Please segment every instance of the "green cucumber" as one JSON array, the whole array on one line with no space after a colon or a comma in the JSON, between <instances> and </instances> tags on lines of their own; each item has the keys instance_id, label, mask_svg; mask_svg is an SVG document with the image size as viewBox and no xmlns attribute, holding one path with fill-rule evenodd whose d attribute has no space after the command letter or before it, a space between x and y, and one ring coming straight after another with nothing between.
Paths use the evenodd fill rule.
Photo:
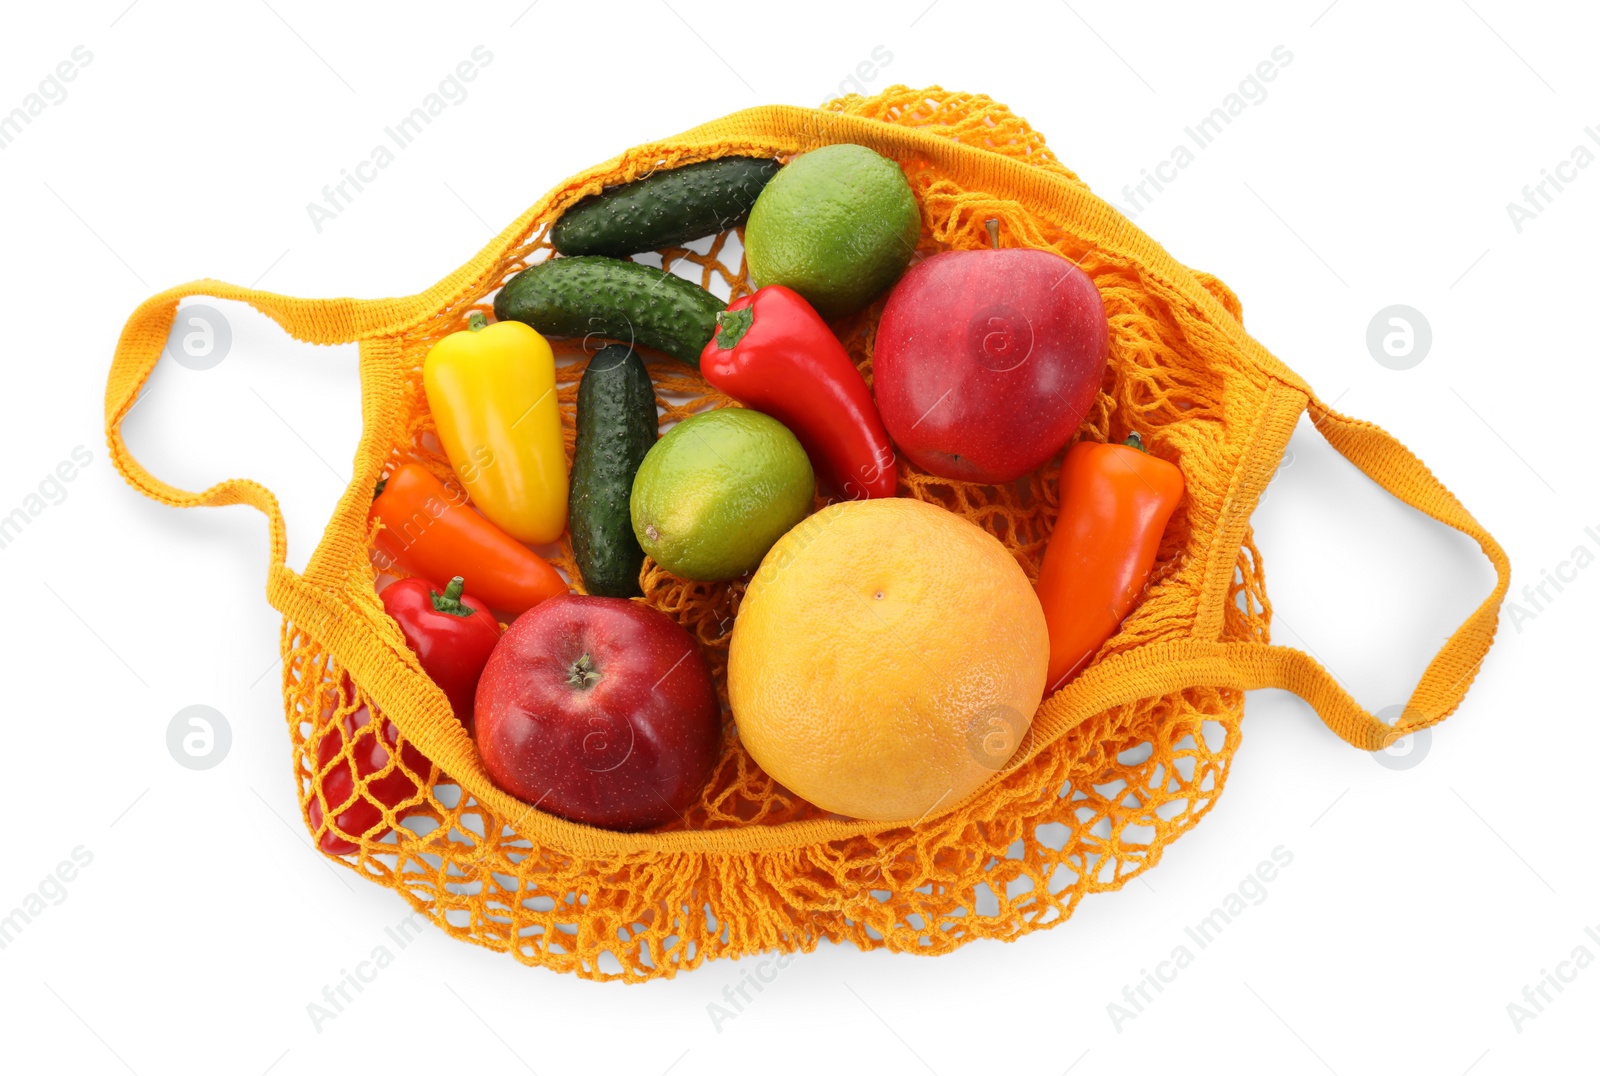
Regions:
<instances>
[{"instance_id":1,"label":"green cucumber","mask_svg":"<svg viewBox=\"0 0 1600 1076\"><path fill-rule=\"evenodd\" d=\"M640 596L639 576L644 554L633 532L630 514L630 497L634 477L644 457L657 440L658 417L653 386L643 360L631 347L610 344L592 357L580 381L576 410L576 441L570 480L569 526L574 557L588 594L622 598Z\"/></svg>"},{"instance_id":2,"label":"green cucumber","mask_svg":"<svg viewBox=\"0 0 1600 1076\"><path fill-rule=\"evenodd\" d=\"M550 234L554 249L563 255L603 255L618 257L682 245L687 241L715 234L745 222L760 191L780 168L774 158L724 157L655 173L582 200L559 217Z\"/></svg>"},{"instance_id":3,"label":"green cucumber","mask_svg":"<svg viewBox=\"0 0 1600 1076\"><path fill-rule=\"evenodd\" d=\"M496 319L522 321L546 336L603 337L648 347L698 367L700 353L716 329L716 317L727 305L700 286L668 272L631 261L596 256L556 257L525 269L505 283L493 301Z\"/></svg>"}]
</instances>

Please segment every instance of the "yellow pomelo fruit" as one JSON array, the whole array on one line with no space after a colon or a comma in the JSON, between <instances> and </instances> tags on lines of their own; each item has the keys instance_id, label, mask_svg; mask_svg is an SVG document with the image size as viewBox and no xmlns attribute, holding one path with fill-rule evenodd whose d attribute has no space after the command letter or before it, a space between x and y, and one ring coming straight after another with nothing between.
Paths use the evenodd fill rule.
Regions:
<instances>
[{"instance_id":1,"label":"yellow pomelo fruit","mask_svg":"<svg viewBox=\"0 0 1600 1076\"><path fill-rule=\"evenodd\" d=\"M1049 643L1042 609L1024 572L999 541L970 522L934 505L902 497L834 504L804 520L772 547L747 588L733 630L727 676L731 707L744 746L769 776L824 810L865 820L915 822L941 805L953 805L1002 768L1024 742L1045 687Z\"/></svg>"}]
</instances>

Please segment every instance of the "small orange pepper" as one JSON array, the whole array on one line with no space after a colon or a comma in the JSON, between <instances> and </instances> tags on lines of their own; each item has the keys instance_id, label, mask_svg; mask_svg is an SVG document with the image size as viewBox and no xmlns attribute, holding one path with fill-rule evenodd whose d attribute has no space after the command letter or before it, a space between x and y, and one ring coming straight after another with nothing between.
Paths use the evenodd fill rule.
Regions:
<instances>
[{"instance_id":1,"label":"small orange pepper","mask_svg":"<svg viewBox=\"0 0 1600 1076\"><path fill-rule=\"evenodd\" d=\"M465 492L455 487L448 488L418 463L409 462L398 467L378 488L370 515L384 523L376 538L378 568L385 569L396 563L407 572L431 581L438 590L456 574L473 579L473 594L495 610L516 615L549 598L568 593L567 584L553 566L469 506Z\"/></svg>"},{"instance_id":2,"label":"small orange pepper","mask_svg":"<svg viewBox=\"0 0 1600 1076\"><path fill-rule=\"evenodd\" d=\"M1164 529L1184 492L1184 478L1175 465L1147 454L1136 432L1122 444L1080 441L1066 453L1060 474L1059 511L1035 589L1045 613L1050 647L1046 691L1054 692L1085 667L1137 603L1152 569Z\"/></svg>"}]
</instances>

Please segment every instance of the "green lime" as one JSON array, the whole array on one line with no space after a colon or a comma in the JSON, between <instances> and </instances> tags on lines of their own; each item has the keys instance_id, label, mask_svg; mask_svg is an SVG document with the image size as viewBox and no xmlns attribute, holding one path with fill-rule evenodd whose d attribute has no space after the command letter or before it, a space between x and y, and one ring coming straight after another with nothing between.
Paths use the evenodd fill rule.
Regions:
<instances>
[{"instance_id":1,"label":"green lime","mask_svg":"<svg viewBox=\"0 0 1600 1076\"><path fill-rule=\"evenodd\" d=\"M757 287L781 284L799 293L826 318L835 318L861 310L900 276L914 251L921 230L916 198L899 166L862 145L834 144L803 154L782 168L757 197L746 227L745 242L750 277Z\"/></svg>"},{"instance_id":2,"label":"green lime","mask_svg":"<svg viewBox=\"0 0 1600 1076\"><path fill-rule=\"evenodd\" d=\"M707 582L731 579L756 567L775 542L810 512L816 483L807 455L794 435L781 423L765 414L742 408L726 408L698 414L676 425L649 450L635 475L630 502L632 526L641 547L665 569L683 578Z\"/></svg>"}]
</instances>

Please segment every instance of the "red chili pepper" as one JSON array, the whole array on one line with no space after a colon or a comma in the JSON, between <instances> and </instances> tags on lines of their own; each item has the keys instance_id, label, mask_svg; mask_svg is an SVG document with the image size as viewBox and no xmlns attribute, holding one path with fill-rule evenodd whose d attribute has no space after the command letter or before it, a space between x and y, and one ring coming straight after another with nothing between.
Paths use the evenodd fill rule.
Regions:
<instances>
[{"instance_id":1,"label":"red chili pepper","mask_svg":"<svg viewBox=\"0 0 1600 1076\"><path fill-rule=\"evenodd\" d=\"M740 402L778 419L794 433L805 449L827 493L853 499L894 496L896 488L895 453L864 378L821 316L798 293L780 285L770 285L735 301L717 317L718 330L702 351L700 371L708 382Z\"/></svg>"},{"instance_id":2,"label":"red chili pepper","mask_svg":"<svg viewBox=\"0 0 1600 1076\"><path fill-rule=\"evenodd\" d=\"M568 593L568 585L550 564L467 505L465 492L447 487L418 463L401 464L379 488L370 513L384 524L377 536L378 562L381 569L397 563L408 572L432 581L468 574L473 578L476 595L495 609L516 615L549 598Z\"/></svg>"},{"instance_id":3,"label":"red chili pepper","mask_svg":"<svg viewBox=\"0 0 1600 1076\"><path fill-rule=\"evenodd\" d=\"M378 728L369 728L373 722L368 707L362 706L344 718L341 725L324 733L316 748L317 772L326 773L315 782L315 792L309 804L309 817L314 830L322 829L326 810L334 811L330 826L322 832L317 843L325 853L342 856L357 851L359 846L349 838L365 836L378 841L391 830L383 824L384 808L392 809L416 795L418 786L405 769L427 781L433 764L408 742L400 751L399 761L390 773L368 782L363 791L357 783L383 771L400 737L397 729L389 720L380 717ZM336 762L348 742L354 744L351 759Z\"/></svg>"},{"instance_id":4,"label":"red chili pepper","mask_svg":"<svg viewBox=\"0 0 1600 1076\"><path fill-rule=\"evenodd\" d=\"M1171 463L1146 454L1136 433L1122 445L1080 441L1066 453L1060 475L1060 509L1036 586L1047 623L1050 647L1047 690L1055 691L1089 662L1137 603L1154 564L1162 534L1184 491L1183 473Z\"/></svg>"},{"instance_id":5,"label":"red chili pepper","mask_svg":"<svg viewBox=\"0 0 1600 1076\"><path fill-rule=\"evenodd\" d=\"M444 691L455 715L471 734L473 730L473 707L478 681L490 654L500 639L499 625L484 603L463 593L464 581L458 574L441 593L424 580L416 577L393 582L379 594L385 609L397 623L428 676Z\"/></svg>"}]
</instances>

